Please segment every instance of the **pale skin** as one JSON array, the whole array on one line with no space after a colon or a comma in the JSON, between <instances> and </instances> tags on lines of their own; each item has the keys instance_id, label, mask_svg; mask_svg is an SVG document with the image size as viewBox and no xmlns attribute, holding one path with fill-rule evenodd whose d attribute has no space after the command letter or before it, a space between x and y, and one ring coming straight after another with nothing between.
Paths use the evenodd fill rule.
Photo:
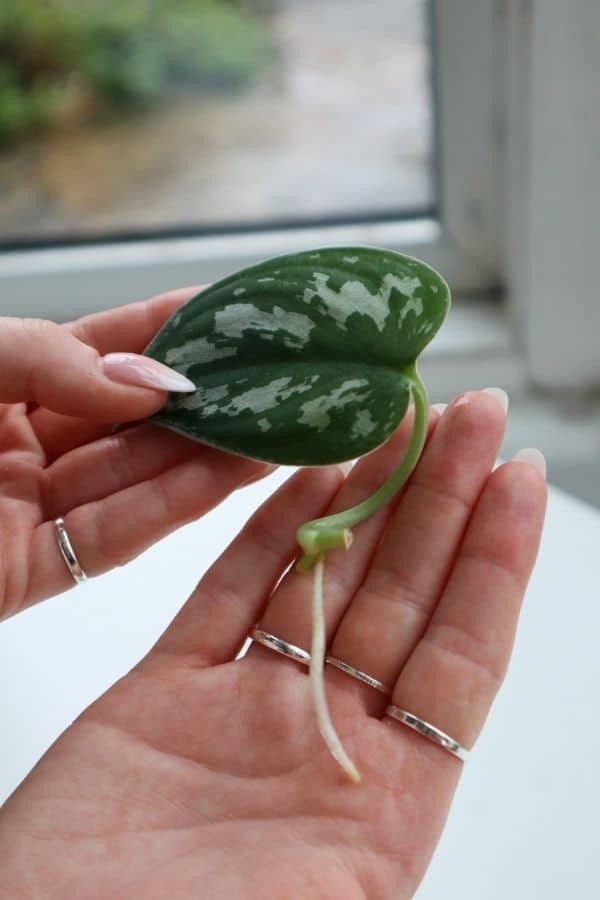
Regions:
<instances>
[{"instance_id":1,"label":"pale skin","mask_svg":"<svg viewBox=\"0 0 600 900\"><path fill-rule=\"evenodd\" d=\"M350 783L327 752L316 728L305 668L254 643L244 659L235 659L253 623L302 647L310 647L310 577L288 569L296 554L295 531L305 520L353 505L372 492L399 461L410 429L407 421L387 445L360 461L346 478L336 467L299 471L262 506L206 574L173 623L142 662L80 716L56 742L0 811L0 896L22 900L137 900L355 898L398 900L413 897L437 843L464 763L384 715L385 697L332 668L326 674L328 698L336 728L364 778L358 786ZM508 665L521 602L538 548L546 500L545 481L531 464L514 461L493 469L506 419L498 400L480 391L459 396L442 415L432 411L428 444L405 490L395 503L356 528L353 548L328 555L325 586L328 651L391 686L394 703L432 722L468 747L474 745ZM209 450L148 426L136 426L111 437L107 417L71 407L79 421L21 404L33 400L30 381L13 384L1 414L2 472L0 510L3 558L16 568L4 577L4 615L69 587L69 576L56 547L51 520L63 514L82 565L93 575L121 562L110 535L117 528L129 558L182 522L196 518L244 482L266 474L263 466ZM70 328L84 340L94 342L99 353L141 350L151 330L192 292L176 292L150 304ZM165 401L159 392L135 388L136 400L120 412L119 421L142 418ZM150 505L138 532L126 512L133 502Z\"/></svg>"}]
</instances>

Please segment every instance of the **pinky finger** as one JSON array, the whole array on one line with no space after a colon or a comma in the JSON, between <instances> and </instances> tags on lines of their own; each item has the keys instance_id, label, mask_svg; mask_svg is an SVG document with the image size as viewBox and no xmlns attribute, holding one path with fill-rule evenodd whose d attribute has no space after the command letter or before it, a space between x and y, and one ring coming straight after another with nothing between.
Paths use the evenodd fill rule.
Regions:
<instances>
[{"instance_id":1,"label":"pinky finger","mask_svg":"<svg viewBox=\"0 0 600 900\"><path fill-rule=\"evenodd\" d=\"M546 504L546 487L539 470L523 461L512 461L501 466L490 476L470 521L447 586L425 632L398 678L393 695L393 704L433 724L467 748L471 747L482 727L496 693L502 683L511 653L522 600L538 550Z\"/></svg>"}]
</instances>

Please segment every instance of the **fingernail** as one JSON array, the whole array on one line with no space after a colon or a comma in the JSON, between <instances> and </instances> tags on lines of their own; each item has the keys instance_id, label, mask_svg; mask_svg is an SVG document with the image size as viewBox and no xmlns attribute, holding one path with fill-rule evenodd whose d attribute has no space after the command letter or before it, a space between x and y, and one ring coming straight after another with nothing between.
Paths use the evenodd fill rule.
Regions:
<instances>
[{"instance_id":1,"label":"fingernail","mask_svg":"<svg viewBox=\"0 0 600 900\"><path fill-rule=\"evenodd\" d=\"M524 462L534 467L545 480L546 478L547 467L545 458L542 452L536 448L523 448L513 456L512 461Z\"/></svg>"},{"instance_id":2,"label":"fingernail","mask_svg":"<svg viewBox=\"0 0 600 900\"><path fill-rule=\"evenodd\" d=\"M447 403L435 403L431 405L431 409L435 411L441 416L444 412L447 407Z\"/></svg>"},{"instance_id":3,"label":"fingernail","mask_svg":"<svg viewBox=\"0 0 600 900\"><path fill-rule=\"evenodd\" d=\"M186 377L163 364L151 358L131 353L112 353L103 357L102 362L104 374L110 379L119 383L152 388L173 392L192 392L196 390L194 383Z\"/></svg>"},{"instance_id":4,"label":"fingernail","mask_svg":"<svg viewBox=\"0 0 600 900\"><path fill-rule=\"evenodd\" d=\"M505 414L507 413L509 404L509 399L507 393L502 389L498 387L491 387L483 389L483 391L493 397L499 402L502 407Z\"/></svg>"},{"instance_id":5,"label":"fingernail","mask_svg":"<svg viewBox=\"0 0 600 900\"><path fill-rule=\"evenodd\" d=\"M337 464L337 466L342 472L345 478L352 469L354 464L352 460L348 460Z\"/></svg>"}]
</instances>

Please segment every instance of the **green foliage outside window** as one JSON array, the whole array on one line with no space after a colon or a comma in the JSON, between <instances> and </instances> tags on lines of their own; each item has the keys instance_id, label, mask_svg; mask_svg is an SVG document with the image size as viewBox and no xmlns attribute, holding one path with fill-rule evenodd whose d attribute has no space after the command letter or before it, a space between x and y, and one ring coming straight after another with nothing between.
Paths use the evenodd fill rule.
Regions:
<instances>
[{"instance_id":1,"label":"green foliage outside window","mask_svg":"<svg viewBox=\"0 0 600 900\"><path fill-rule=\"evenodd\" d=\"M21 0L0 5L0 142L9 142L32 130L66 121L87 119L122 109L146 109L174 90L194 86L212 90L242 87L261 69L269 53L265 19L223 0L88 0Z\"/></svg>"}]
</instances>

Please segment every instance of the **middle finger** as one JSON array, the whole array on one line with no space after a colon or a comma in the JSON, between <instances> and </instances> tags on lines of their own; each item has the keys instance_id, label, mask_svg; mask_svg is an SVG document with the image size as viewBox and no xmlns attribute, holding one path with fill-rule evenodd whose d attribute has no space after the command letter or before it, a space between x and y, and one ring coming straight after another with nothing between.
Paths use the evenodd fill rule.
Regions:
<instances>
[{"instance_id":1,"label":"middle finger","mask_svg":"<svg viewBox=\"0 0 600 900\"><path fill-rule=\"evenodd\" d=\"M145 423L99 439L72 450L55 461L46 470L45 511L48 518L54 518L82 505L100 500L141 482L147 481L188 459L199 458L207 455L207 447L162 428Z\"/></svg>"},{"instance_id":2,"label":"middle finger","mask_svg":"<svg viewBox=\"0 0 600 900\"><path fill-rule=\"evenodd\" d=\"M77 338L93 347L102 355L111 352L123 351L135 353L141 353L168 317L185 302L200 291L202 287L187 287L168 292L146 300L86 316L65 325ZM91 442L103 436L111 434L112 425L104 423L95 423L84 419L62 415L43 408L36 408L29 414L29 422L45 452L48 464L74 448Z\"/></svg>"}]
</instances>

